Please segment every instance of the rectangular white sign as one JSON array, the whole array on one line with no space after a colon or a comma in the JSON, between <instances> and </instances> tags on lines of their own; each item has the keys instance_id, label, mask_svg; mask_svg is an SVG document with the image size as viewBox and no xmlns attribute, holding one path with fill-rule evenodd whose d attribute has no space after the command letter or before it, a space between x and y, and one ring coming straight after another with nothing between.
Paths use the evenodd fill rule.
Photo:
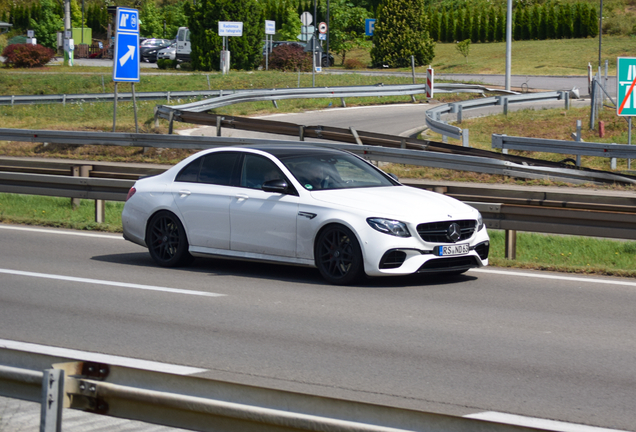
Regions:
<instances>
[{"instance_id":1,"label":"rectangular white sign","mask_svg":"<svg viewBox=\"0 0 636 432\"><path fill-rule=\"evenodd\" d=\"M243 22L226 22L218 21L218 32L219 36L242 36L243 30Z\"/></svg>"},{"instance_id":2,"label":"rectangular white sign","mask_svg":"<svg viewBox=\"0 0 636 432\"><path fill-rule=\"evenodd\" d=\"M265 34L270 35L274 35L275 33L275 21L271 20L265 20Z\"/></svg>"}]
</instances>

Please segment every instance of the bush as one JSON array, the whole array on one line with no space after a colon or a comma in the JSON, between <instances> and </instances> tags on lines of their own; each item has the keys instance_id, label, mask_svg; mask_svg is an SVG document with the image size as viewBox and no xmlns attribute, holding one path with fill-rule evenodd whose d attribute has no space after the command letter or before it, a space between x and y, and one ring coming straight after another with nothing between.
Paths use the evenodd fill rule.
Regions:
<instances>
[{"instance_id":1,"label":"bush","mask_svg":"<svg viewBox=\"0 0 636 432\"><path fill-rule=\"evenodd\" d=\"M51 49L39 45L17 44L7 46L3 51L1 55L5 57L5 65L12 67L24 68L41 67L47 64L51 59L55 57L55 52Z\"/></svg>"},{"instance_id":2,"label":"bush","mask_svg":"<svg viewBox=\"0 0 636 432\"><path fill-rule=\"evenodd\" d=\"M307 72L311 71L312 65L312 61L311 54L305 52L302 46L294 44L285 44L277 46L273 49L269 56L269 68L284 71L295 71L299 69L302 71Z\"/></svg>"},{"instance_id":3,"label":"bush","mask_svg":"<svg viewBox=\"0 0 636 432\"><path fill-rule=\"evenodd\" d=\"M193 69L192 63L188 62L182 62L184 63L179 63L176 67L182 70L187 71L192 71Z\"/></svg>"},{"instance_id":4,"label":"bush","mask_svg":"<svg viewBox=\"0 0 636 432\"><path fill-rule=\"evenodd\" d=\"M344 64L345 69L362 69L366 68L366 66L363 62L358 59L347 59Z\"/></svg>"},{"instance_id":5,"label":"bush","mask_svg":"<svg viewBox=\"0 0 636 432\"><path fill-rule=\"evenodd\" d=\"M174 69L176 68L178 63L176 60L164 59L158 59L157 64L158 68L161 69Z\"/></svg>"}]
</instances>

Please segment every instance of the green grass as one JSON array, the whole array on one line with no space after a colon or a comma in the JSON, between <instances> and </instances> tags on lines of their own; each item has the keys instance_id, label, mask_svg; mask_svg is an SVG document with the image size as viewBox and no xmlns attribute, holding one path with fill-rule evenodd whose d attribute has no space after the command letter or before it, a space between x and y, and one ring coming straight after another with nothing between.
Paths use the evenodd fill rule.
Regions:
<instances>
[{"instance_id":1,"label":"green grass","mask_svg":"<svg viewBox=\"0 0 636 432\"><path fill-rule=\"evenodd\" d=\"M570 39L539 41L513 41L512 50L511 73L515 75L587 75L588 61L596 69L598 65L598 38ZM505 43L501 43L475 43L470 45L470 53L467 60L458 52L454 43L436 43L435 56L431 64L437 73L505 74ZM636 37L602 35L602 61L609 60L609 74L616 75L616 57L631 57L636 50ZM366 64L371 64L371 59L367 50L356 50L347 54L347 58L356 58ZM416 72L425 73L425 67L417 67ZM341 64L337 57L336 64ZM402 71L410 71L409 67Z\"/></svg>"},{"instance_id":2,"label":"green grass","mask_svg":"<svg viewBox=\"0 0 636 432\"><path fill-rule=\"evenodd\" d=\"M490 230L491 243L490 264L501 267L513 267L577 273L599 274L629 277L636 277L636 241L623 241L573 236L564 236L546 235L534 233L518 233L517 242L517 259L513 261L505 259L504 248L504 231Z\"/></svg>"},{"instance_id":3,"label":"green grass","mask_svg":"<svg viewBox=\"0 0 636 432\"><path fill-rule=\"evenodd\" d=\"M121 232L121 212L123 208L123 202L105 202L105 223L94 223L95 215L94 200L80 200L80 206L74 209L70 198L49 197L45 196L10 194L0 194L0 222L55 227L73 229L117 232Z\"/></svg>"}]
</instances>

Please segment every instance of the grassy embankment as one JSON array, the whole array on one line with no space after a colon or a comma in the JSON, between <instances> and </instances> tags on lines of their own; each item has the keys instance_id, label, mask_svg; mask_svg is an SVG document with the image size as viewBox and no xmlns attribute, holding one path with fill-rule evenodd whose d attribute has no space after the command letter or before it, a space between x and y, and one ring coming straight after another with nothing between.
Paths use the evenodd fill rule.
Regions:
<instances>
[{"instance_id":1,"label":"grassy embankment","mask_svg":"<svg viewBox=\"0 0 636 432\"><path fill-rule=\"evenodd\" d=\"M518 241L518 259L514 262L503 260L503 233L493 231L491 261L493 265L629 276L636 277L636 243L573 237L565 237L520 233ZM121 203L106 203L106 224L94 224L92 201L83 201L79 209L72 210L69 199L7 195L0 195L0 221L95 230L121 231ZM586 125L587 109L565 111L561 110L528 111L465 121L463 126L471 129L471 146L490 149L490 133L568 139L578 118ZM0 107L1 127L20 128L109 131L112 127L112 103L83 103L80 104ZM105 80L105 92L112 92L109 71L92 68L64 68L55 66L43 71L16 71L0 68L0 85L3 94L99 93L103 91L101 77ZM174 163L183 158L187 153L173 150L154 151L144 154L137 148L114 148L83 146L45 146L38 144L0 142L0 154L6 155ZM574 62L559 69L554 68L563 52L557 48L564 44L566 53L581 45L592 63L597 56L593 40L575 41L518 42L513 47L515 53L526 45L543 54L544 67L531 71L530 60L513 61L513 73L584 74L588 60ZM499 73L499 62L486 61L497 49L496 44L475 44L467 61L471 68L466 70L453 45L440 44L437 48L436 71ZM228 75L210 74L211 87L216 89L297 87L298 74L270 72L233 72ZM142 75L142 82L135 86L137 91L172 90L203 90L208 88L207 74ZM390 170L404 177L516 183L525 183L517 180L466 173L391 165ZM602 114L609 134L603 141L584 128L584 140L627 143L625 122L617 118L611 109ZM318 75L317 86L376 84L379 78L353 75L341 76ZM260 102L223 108L216 112L230 115L250 115L275 111L270 102ZM326 108L331 100L292 100L279 102L279 111L291 112ZM165 124L155 131L152 125L153 107L166 101L138 103L142 132L166 133ZM118 131L134 131L132 104L120 103L118 107ZM405 102L408 98L348 99L346 105ZM634 47L634 38L604 38L606 48ZM584 166L609 170L608 160L596 158L583 158ZM384 84L410 82L410 78L382 77ZM547 154L533 154L529 156L559 161L565 156ZM300 86L311 86L311 75L300 75ZM60 71L62 75L40 73ZM123 85L119 91L127 91ZM619 169L625 168L619 161ZM440 139L432 135L429 139Z\"/></svg>"}]
</instances>

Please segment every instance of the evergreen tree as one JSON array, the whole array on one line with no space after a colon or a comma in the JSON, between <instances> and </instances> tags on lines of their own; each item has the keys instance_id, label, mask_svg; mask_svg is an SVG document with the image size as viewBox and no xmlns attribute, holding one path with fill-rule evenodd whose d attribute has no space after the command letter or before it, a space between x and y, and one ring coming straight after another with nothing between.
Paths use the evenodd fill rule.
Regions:
<instances>
[{"instance_id":1,"label":"evergreen tree","mask_svg":"<svg viewBox=\"0 0 636 432\"><path fill-rule=\"evenodd\" d=\"M472 43L477 43L479 40L479 35L481 23L481 17L476 7L473 10L472 17L471 36L470 38Z\"/></svg>"},{"instance_id":2,"label":"evergreen tree","mask_svg":"<svg viewBox=\"0 0 636 432\"><path fill-rule=\"evenodd\" d=\"M472 31L472 22L470 10L466 6L462 9L464 13L464 25L462 31L462 37L458 40L464 41L467 39L471 39Z\"/></svg>"},{"instance_id":3,"label":"evergreen tree","mask_svg":"<svg viewBox=\"0 0 636 432\"><path fill-rule=\"evenodd\" d=\"M594 37L598 36L599 24L598 13L595 6L588 4L588 16L587 35L594 38Z\"/></svg>"},{"instance_id":4,"label":"evergreen tree","mask_svg":"<svg viewBox=\"0 0 636 432\"><path fill-rule=\"evenodd\" d=\"M188 17L188 22L191 33L192 56L192 65L194 69L207 71L220 69L220 54L222 47L222 37L218 35L218 21L236 21L243 22L243 37L229 37L228 43L231 54L231 68L247 70L254 69L259 65L262 57L262 26L260 21L261 11L260 4L255 0L198 0L196 5L186 4L185 12Z\"/></svg>"},{"instance_id":5,"label":"evergreen tree","mask_svg":"<svg viewBox=\"0 0 636 432\"><path fill-rule=\"evenodd\" d=\"M519 21L521 13L521 12L522 11L518 10L514 12L513 13L513 26L512 30L513 38L515 41L522 40L522 34L521 30L522 26L521 26Z\"/></svg>"},{"instance_id":6,"label":"evergreen tree","mask_svg":"<svg viewBox=\"0 0 636 432\"><path fill-rule=\"evenodd\" d=\"M454 17L454 13L451 9L447 13L448 23L447 27L446 42L452 43L455 39L455 25L456 25Z\"/></svg>"},{"instance_id":7,"label":"evergreen tree","mask_svg":"<svg viewBox=\"0 0 636 432\"><path fill-rule=\"evenodd\" d=\"M439 12L435 10L429 13L430 21L429 28L430 36L433 41L440 41L440 16Z\"/></svg>"},{"instance_id":8,"label":"evergreen tree","mask_svg":"<svg viewBox=\"0 0 636 432\"><path fill-rule=\"evenodd\" d=\"M492 6L490 6L488 14L489 18L488 19L488 28L487 37L488 41L492 42L496 41L497 13L496 9Z\"/></svg>"},{"instance_id":9,"label":"evergreen tree","mask_svg":"<svg viewBox=\"0 0 636 432\"><path fill-rule=\"evenodd\" d=\"M466 17L466 12L465 8L461 8L457 13L457 17L455 29L455 38L453 38L457 41L462 41L464 40L463 35L465 25Z\"/></svg>"},{"instance_id":10,"label":"evergreen tree","mask_svg":"<svg viewBox=\"0 0 636 432\"><path fill-rule=\"evenodd\" d=\"M430 64L434 56L435 43L429 36L427 29L429 24L425 13L424 0L383 0L376 10L376 26L373 40L374 46L371 51L372 62L377 65L386 64L392 67L405 67L410 65L411 55L415 57L415 64L418 66Z\"/></svg>"},{"instance_id":11,"label":"evergreen tree","mask_svg":"<svg viewBox=\"0 0 636 432\"><path fill-rule=\"evenodd\" d=\"M547 4L546 4L539 6L540 10L540 24L539 26L537 35L539 40L545 40L547 37Z\"/></svg>"},{"instance_id":12,"label":"evergreen tree","mask_svg":"<svg viewBox=\"0 0 636 432\"><path fill-rule=\"evenodd\" d=\"M488 17L486 11L484 10L483 9L480 15L481 21L480 25L479 36L480 42L485 43L487 40L488 24L488 20L487 22Z\"/></svg>"},{"instance_id":13,"label":"evergreen tree","mask_svg":"<svg viewBox=\"0 0 636 432\"><path fill-rule=\"evenodd\" d=\"M581 26L582 20L582 3L577 3L572 7L573 15L572 38L582 38L582 24Z\"/></svg>"},{"instance_id":14,"label":"evergreen tree","mask_svg":"<svg viewBox=\"0 0 636 432\"><path fill-rule=\"evenodd\" d=\"M530 22L529 31L531 40L535 40L539 39L539 33L541 26L541 13L539 5L535 4L531 9Z\"/></svg>"},{"instance_id":15,"label":"evergreen tree","mask_svg":"<svg viewBox=\"0 0 636 432\"><path fill-rule=\"evenodd\" d=\"M550 4L547 8L548 13L547 18L547 30L546 35L547 39L556 39L558 36L557 29L558 21L557 16L557 12L555 9L553 4Z\"/></svg>"},{"instance_id":16,"label":"evergreen tree","mask_svg":"<svg viewBox=\"0 0 636 432\"><path fill-rule=\"evenodd\" d=\"M442 42L448 42L446 38L448 29L448 15L446 10L441 11L440 27L440 31L439 40Z\"/></svg>"},{"instance_id":17,"label":"evergreen tree","mask_svg":"<svg viewBox=\"0 0 636 432\"><path fill-rule=\"evenodd\" d=\"M495 40L499 42L504 41L506 37L506 12L501 6L498 10L498 16L496 28Z\"/></svg>"}]
</instances>

